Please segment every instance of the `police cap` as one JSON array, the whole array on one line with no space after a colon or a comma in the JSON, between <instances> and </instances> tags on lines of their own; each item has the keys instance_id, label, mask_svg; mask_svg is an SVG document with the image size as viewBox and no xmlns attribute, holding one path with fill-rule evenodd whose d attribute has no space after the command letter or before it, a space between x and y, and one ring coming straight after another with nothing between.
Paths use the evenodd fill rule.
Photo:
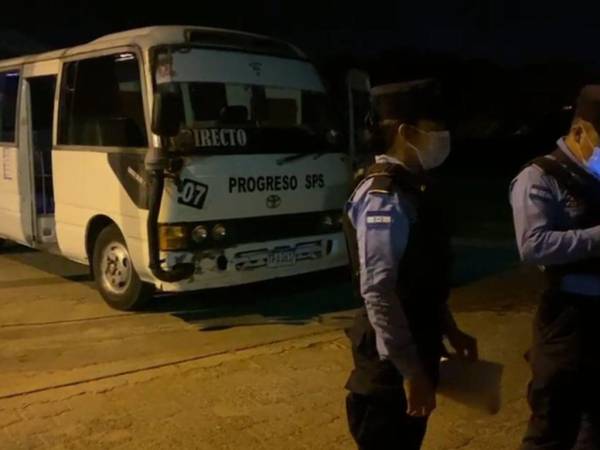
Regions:
<instances>
[{"instance_id":1,"label":"police cap","mask_svg":"<svg viewBox=\"0 0 600 450\"><path fill-rule=\"evenodd\" d=\"M396 120L408 123L416 123L419 119L444 120L444 110L439 82L433 79L417 80L376 86L371 89L372 106L375 114L379 120Z\"/></svg>"},{"instance_id":2,"label":"police cap","mask_svg":"<svg viewBox=\"0 0 600 450\"><path fill-rule=\"evenodd\" d=\"M575 118L579 118L591 123L596 130L600 132L600 85L586 85L581 91L579 95L575 114Z\"/></svg>"}]
</instances>

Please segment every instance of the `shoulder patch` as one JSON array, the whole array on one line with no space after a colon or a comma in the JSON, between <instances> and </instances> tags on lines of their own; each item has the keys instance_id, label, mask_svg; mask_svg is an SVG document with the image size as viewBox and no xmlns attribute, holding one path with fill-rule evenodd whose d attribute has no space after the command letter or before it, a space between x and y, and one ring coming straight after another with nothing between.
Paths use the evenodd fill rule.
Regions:
<instances>
[{"instance_id":1,"label":"shoulder patch","mask_svg":"<svg viewBox=\"0 0 600 450\"><path fill-rule=\"evenodd\" d=\"M371 211L367 213L366 218L366 222L367 228L387 228L391 225L393 220L392 215L389 211Z\"/></svg>"}]
</instances>

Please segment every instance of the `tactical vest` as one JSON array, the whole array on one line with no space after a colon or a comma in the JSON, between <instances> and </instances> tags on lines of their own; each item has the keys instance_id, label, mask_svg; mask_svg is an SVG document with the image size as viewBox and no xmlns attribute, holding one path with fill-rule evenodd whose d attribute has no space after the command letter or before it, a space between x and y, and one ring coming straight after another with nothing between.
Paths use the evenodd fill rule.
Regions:
<instances>
[{"instance_id":1,"label":"tactical vest","mask_svg":"<svg viewBox=\"0 0 600 450\"><path fill-rule=\"evenodd\" d=\"M398 268L396 293L402 304L418 350L425 365L430 365L433 379L437 376L437 365L441 351L442 319L441 313L449 295L451 271L451 259L450 232L444 206L432 182L423 175L414 175L398 164L375 164L366 171L364 182L372 178L369 195L379 194L384 195L399 192L414 207L416 219L410 226L407 246ZM363 307L358 313L354 324L347 332L352 344L355 367L346 386L349 390L366 395L377 394L386 395L401 388L401 376L390 361L380 361L376 348L375 334ZM360 296L360 270L356 232L349 219L345 217L344 227L352 268L356 296Z\"/></svg>"},{"instance_id":2,"label":"tactical vest","mask_svg":"<svg viewBox=\"0 0 600 450\"><path fill-rule=\"evenodd\" d=\"M582 205L582 212L576 218L573 227L579 229L589 228L600 224L600 182L569 158L564 151L558 149L549 156L545 156L534 159L530 164L538 166L546 174L555 179L559 187ZM551 286L556 286L564 275L571 274L591 274L600 275L600 258L589 258L589 259L573 263L547 266L545 270Z\"/></svg>"}]
</instances>

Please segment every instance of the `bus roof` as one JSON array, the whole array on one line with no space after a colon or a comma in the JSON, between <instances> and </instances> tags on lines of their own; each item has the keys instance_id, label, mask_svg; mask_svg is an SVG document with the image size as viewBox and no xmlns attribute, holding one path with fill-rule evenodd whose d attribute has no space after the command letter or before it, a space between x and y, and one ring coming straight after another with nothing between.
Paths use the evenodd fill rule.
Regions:
<instances>
[{"instance_id":1,"label":"bus roof","mask_svg":"<svg viewBox=\"0 0 600 450\"><path fill-rule=\"evenodd\" d=\"M132 45L138 46L144 51L154 46L172 44L186 44L240 50L306 59L306 55L296 47L284 41L261 35L224 29L193 26L180 26L156 26L134 29L103 36L89 43L73 47L32 55L23 56L0 61L0 67L16 67L27 63L57 59L109 48Z\"/></svg>"}]
</instances>

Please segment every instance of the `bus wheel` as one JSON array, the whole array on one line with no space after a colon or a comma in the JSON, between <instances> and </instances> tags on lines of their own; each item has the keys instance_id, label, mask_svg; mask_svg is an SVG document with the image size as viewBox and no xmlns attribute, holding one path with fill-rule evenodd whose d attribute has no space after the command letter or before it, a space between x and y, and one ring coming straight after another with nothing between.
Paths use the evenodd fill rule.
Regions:
<instances>
[{"instance_id":1,"label":"bus wheel","mask_svg":"<svg viewBox=\"0 0 600 450\"><path fill-rule=\"evenodd\" d=\"M93 274L100 293L110 307L120 310L137 310L149 300L153 292L153 286L141 281L133 266L129 252L122 234L116 225L110 225L102 230L96 239L93 256Z\"/></svg>"}]
</instances>

